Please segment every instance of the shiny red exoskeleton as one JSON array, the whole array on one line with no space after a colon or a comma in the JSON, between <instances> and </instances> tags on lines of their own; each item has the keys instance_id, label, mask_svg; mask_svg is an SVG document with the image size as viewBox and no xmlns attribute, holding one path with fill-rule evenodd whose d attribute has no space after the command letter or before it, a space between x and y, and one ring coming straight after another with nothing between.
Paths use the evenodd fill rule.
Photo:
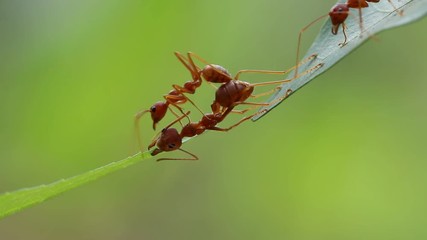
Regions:
<instances>
[{"instance_id":1,"label":"shiny red exoskeleton","mask_svg":"<svg viewBox=\"0 0 427 240\"><path fill-rule=\"evenodd\" d=\"M315 23L324 18L329 16L332 24L332 28L331 31L333 35L337 35L340 27L342 28L343 33L344 37L344 41L338 45L342 46L346 46L347 42L346 26L345 22L348 16L349 16L350 8L358 9L359 13L359 23L361 32L364 32L363 25L362 12L362 8L370 7L368 3L377 3L381 0L349 0L345 3L338 3L334 5L331 9L328 14L319 17L300 30L298 40L296 59L296 63L299 61L300 49L302 34ZM397 9L391 0L387 0L392 7L402 16L402 12L397 10ZM295 77L298 73L298 65L295 71Z\"/></svg>"},{"instance_id":2,"label":"shiny red exoskeleton","mask_svg":"<svg viewBox=\"0 0 427 240\"><path fill-rule=\"evenodd\" d=\"M194 94L196 90L201 84L201 75L209 83L218 83L222 84L217 89L215 95L215 99L211 106L213 114L220 114L226 117L230 112L243 113L257 106L266 106L266 103L261 103L247 102L246 100L251 97L254 98L270 94L280 89L279 87L267 92L260 94L252 95L255 87L276 84L276 85L292 81L296 78L265 82L252 84L244 81L239 80L240 75L244 73L278 74L284 75L296 67L283 71L257 70L240 70L233 79L226 69L218 65L209 63L194 53L189 52L186 58L178 53L174 53L192 74L193 80L185 83L183 88L177 85L173 85L174 89L169 94L164 96L166 102L157 102L148 110L142 111L136 114L134 123L139 145L142 146L139 131L139 120L145 113L150 112L153 123L153 128L165 116L170 104L177 108L181 113L188 118L183 112L182 108L178 105L189 101L203 114L196 104L185 96L185 93ZM244 110L237 111L233 111L234 106L243 105L252 105L252 107ZM193 57L207 65L201 70L194 64ZM319 64L314 67L304 72L297 77L304 75L319 68L323 64ZM317 55L313 55L298 64L301 65L315 58ZM175 116L179 116L170 109Z\"/></svg>"},{"instance_id":3,"label":"shiny red exoskeleton","mask_svg":"<svg viewBox=\"0 0 427 240\"><path fill-rule=\"evenodd\" d=\"M155 139L152 142L148 147L149 150L155 146L157 147L151 152L152 157L162 152L167 152L172 151L179 150L186 153L192 157L186 158L161 158L156 161L169 160L198 160L197 156L181 148L183 139L186 137L193 137L201 134L208 130L225 132L230 130L244 122L259 114L263 113L263 111L255 113L249 116L244 117L238 122L227 128L221 128L216 125L223 121L228 114L232 111L233 107L225 109L224 113L213 113L205 114L200 121L196 122L191 122L185 125L179 133L176 128L172 128L171 126L189 114L189 112L178 118L162 130L159 136ZM285 96L276 101L280 101L289 96L292 92L289 88Z\"/></svg>"}]
</instances>

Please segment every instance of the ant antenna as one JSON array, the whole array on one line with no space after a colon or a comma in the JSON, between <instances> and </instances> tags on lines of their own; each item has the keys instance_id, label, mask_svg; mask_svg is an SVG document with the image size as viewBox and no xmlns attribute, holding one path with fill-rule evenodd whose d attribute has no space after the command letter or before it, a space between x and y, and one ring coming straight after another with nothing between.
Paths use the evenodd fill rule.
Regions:
<instances>
[{"instance_id":1,"label":"ant antenna","mask_svg":"<svg viewBox=\"0 0 427 240\"><path fill-rule=\"evenodd\" d=\"M137 137L138 145L141 151L141 153L143 152L143 148L141 136L140 131L139 122L140 118L146 113L151 111L149 110L145 110L137 113L134 118L134 126L136 137Z\"/></svg>"},{"instance_id":2,"label":"ant antenna","mask_svg":"<svg viewBox=\"0 0 427 240\"><path fill-rule=\"evenodd\" d=\"M186 153L192 157L193 158L160 158L155 161L173 160L199 160L199 158L195 155L183 149L179 148L180 149L176 149Z\"/></svg>"}]
</instances>

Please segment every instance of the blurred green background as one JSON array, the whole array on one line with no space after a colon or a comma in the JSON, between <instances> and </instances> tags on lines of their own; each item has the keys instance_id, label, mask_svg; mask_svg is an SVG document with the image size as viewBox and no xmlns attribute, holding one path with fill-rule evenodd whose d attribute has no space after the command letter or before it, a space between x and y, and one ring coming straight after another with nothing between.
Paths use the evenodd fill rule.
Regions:
<instances>
[{"instance_id":1,"label":"blurred green background","mask_svg":"<svg viewBox=\"0 0 427 240\"><path fill-rule=\"evenodd\" d=\"M208 133L185 144L184 148L198 155L201 160L196 162L156 162L151 159L7 218L0 223L0 239L160 239L427 239L427 233L427 154L426 61L427 23L425 19L413 24L379 34L379 41L369 41L330 70L314 81L258 122L248 122L228 133ZM293 66L297 35L300 29L313 19L327 12L335 1L225 1L165 1L145 0L139 1L65 0L15 1L0 1L0 191L3 192L50 182L77 174L124 158L137 150L132 127L133 116L138 110L147 108L171 89L171 84L187 81L191 77L173 55L173 51L193 51L210 61L224 66L234 73L240 69L282 69ZM213 90L205 83L198 95L192 98L207 112L213 97ZM154 135L147 116L142 122L145 141ZM304 43L306 49L320 27L320 23L305 34ZM180 153L170 153L161 156L177 157ZM260 81L254 75L249 81Z\"/></svg>"}]
</instances>

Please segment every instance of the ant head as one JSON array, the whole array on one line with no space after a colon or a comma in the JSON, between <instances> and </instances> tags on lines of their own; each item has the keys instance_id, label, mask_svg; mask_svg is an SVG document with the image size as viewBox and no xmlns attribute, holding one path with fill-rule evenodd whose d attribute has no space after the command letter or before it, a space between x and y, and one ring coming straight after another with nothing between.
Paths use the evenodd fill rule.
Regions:
<instances>
[{"instance_id":1,"label":"ant head","mask_svg":"<svg viewBox=\"0 0 427 240\"><path fill-rule=\"evenodd\" d=\"M214 64L209 64L211 65L207 65L200 71L202 72L202 76L206 79L206 81L214 83L221 83L228 82L233 79L232 78L230 74L226 69L221 66Z\"/></svg>"},{"instance_id":2,"label":"ant head","mask_svg":"<svg viewBox=\"0 0 427 240\"><path fill-rule=\"evenodd\" d=\"M156 151L156 154L163 151L172 151L176 150L180 148L182 144L182 138L181 136L175 128L167 128L163 129L161 134L157 140L156 144L158 149L157 151L157 149L153 151L152 156Z\"/></svg>"},{"instance_id":3,"label":"ant head","mask_svg":"<svg viewBox=\"0 0 427 240\"><path fill-rule=\"evenodd\" d=\"M157 128L156 127L156 124L161 120L162 120L166 113L168 108L168 103L166 102L158 102L151 106L149 110L153 121L153 129Z\"/></svg>"},{"instance_id":4,"label":"ant head","mask_svg":"<svg viewBox=\"0 0 427 240\"><path fill-rule=\"evenodd\" d=\"M332 28L332 32L335 36L337 34L339 26L344 23L349 14L349 8L347 4L342 3L338 3L330 10L329 15L333 26Z\"/></svg>"},{"instance_id":5,"label":"ant head","mask_svg":"<svg viewBox=\"0 0 427 240\"><path fill-rule=\"evenodd\" d=\"M347 2L347 6L350 8L364 8L369 7L368 3L366 2L379 2L379 0L348 0Z\"/></svg>"}]
</instances>

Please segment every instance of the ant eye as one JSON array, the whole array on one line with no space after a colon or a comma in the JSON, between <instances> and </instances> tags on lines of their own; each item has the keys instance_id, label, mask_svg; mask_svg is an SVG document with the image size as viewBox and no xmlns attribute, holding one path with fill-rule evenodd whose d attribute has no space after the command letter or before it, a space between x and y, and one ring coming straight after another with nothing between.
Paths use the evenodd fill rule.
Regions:
<instances>
[{"instance_id":1,"label":"ant eye","mask_svg":"<svg viewBox=\"0 0 427 240\"><path fill-rule=\"evenodd\" d=\"M175 147L176 145L173 143L172 143L167 146L171 149Z\"/></svg>"},{"instance_id":2,"label":"ant eye","mask_svg":"<svg viewBox=\"0 0 427 240\"><path fill-rule=\"evenodd\" d=\"M150 112L156 112L156 108L157 107L153 106L150 108Z\"/></svg>"}]
</instances>

